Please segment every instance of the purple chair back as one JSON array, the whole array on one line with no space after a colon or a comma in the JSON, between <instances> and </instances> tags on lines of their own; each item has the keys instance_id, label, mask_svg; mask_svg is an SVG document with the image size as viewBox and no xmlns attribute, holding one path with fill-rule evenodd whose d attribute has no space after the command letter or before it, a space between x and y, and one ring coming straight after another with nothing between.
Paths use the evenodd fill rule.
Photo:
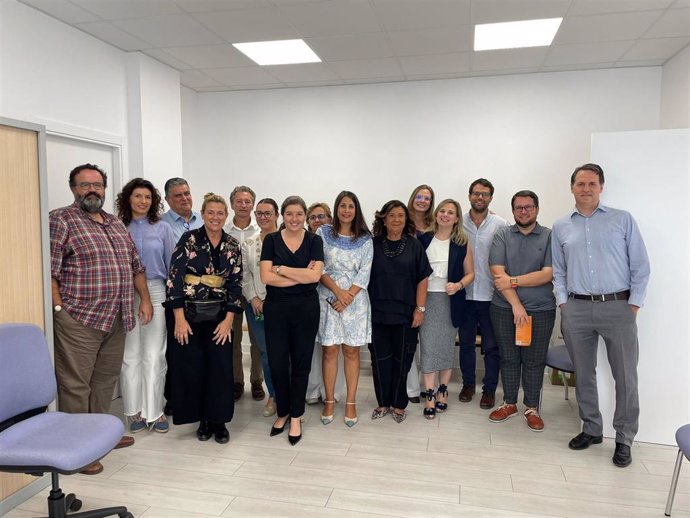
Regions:
<instances>
[{"instance_id":1,"label":"purple chair back","mask_svg":"<svg viewBox=\"0 0 690 518\"><path fill-rule=\"evenodd\" d=\"M54 371L45 337L40 328L31 324L0 324L0 423L30 410L48 406L55 398L57 389Z\"/></svg>"}]
</instances>

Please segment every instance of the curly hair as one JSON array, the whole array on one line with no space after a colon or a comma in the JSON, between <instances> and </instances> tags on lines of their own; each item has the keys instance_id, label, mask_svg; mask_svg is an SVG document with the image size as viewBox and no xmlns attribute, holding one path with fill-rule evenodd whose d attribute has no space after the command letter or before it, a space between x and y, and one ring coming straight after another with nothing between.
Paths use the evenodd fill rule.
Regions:
<instances>
[{"instance_id":1,"label":"curly hair","mask_svg":"<svg viewBox=\"0 0 690 518\"><path fill-rule=\"evenodd\" d=\"M163 205L159 191L155 188L151 182L142 178L134 178L126 184L116 198L115 205L118 216L127 227L130 224L133 218L130 199L135 189L140 188L148 189L151 194L151 205L146 216L149 223L153 224L160 220L160 217L163 211Z\"/></svg>"},{"instance_id":2,"label":"curly hair","mask_svg":"<svg viewBox=\"0 0 690 518\"><path fill-rule=\"evenodd\" d=\"M380 211L376 211L375 218L372 228L372 233L374 237L387 237L387 230L384 224L385 217L395 208L402 208L404 211L406 220L406 224L403 233L411 236L415 236L416 231L414 223L411 219L406 205L401 200L390 200L384 204Z\"/></svg>"}]
</instances>

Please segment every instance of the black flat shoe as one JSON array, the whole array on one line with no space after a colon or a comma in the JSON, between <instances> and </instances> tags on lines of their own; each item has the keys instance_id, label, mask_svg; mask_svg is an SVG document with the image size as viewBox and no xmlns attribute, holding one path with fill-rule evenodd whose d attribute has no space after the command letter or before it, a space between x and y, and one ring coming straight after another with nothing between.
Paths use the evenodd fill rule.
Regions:
<instances>
[{"instance_id":1,"label":"black flat shoe","mask_svg":"<svg viewBox=\"0 0 690 518\"><path fill-rule=\"evenodd\" d=\"M212 434L210 430L208 421L204 420L201 420L198 428L196 433L199 441L207 441L211 438Z\"/></svg>"},{"instance_id":2,"label":"black flat shoe","mask_svg":"<svg viewBox=\"0 0 690 518\"><path fill-rule=\"evenodd\" d=\"M288 434L288 439L290 444L294 446L295 445L301 440L302 436L301 419L300 421L300 434L296 436L293 436Z\"/></svg>"},{"instance_id":3,"label":"black flat shoe","mask_svg":"<svg viewBox=\"0 0 690 518\"><path fill-rule=\"evenodd\" d=\"M279 428L275 426L275 422L271 429L270 434L271 437L278 435L284 432L286 428L286 425L289 421L289 417L284 423L282 427Z\"/></svg>"},{"instance_id":4,"label":"black flat shoe","mask_svg":"<svg viewBox=\"0 0 690 518\"><path fill-rule=\"evenodd\" d=\"M613 464L619 467L626 467L631 464L632 460L630 447L624 444L620 443L616 443L615 450L612 460Z\"/></svg>"},{"instance_id":5,"label":"black flat shoe","mask_svg":"<svg viewBox=\"0 0 690 518\"><path fill-rule=\"evenodd\" d=\"M598 444L602 443L603 436L593 436L586 433L582 432L569 441L569 448L573 450L582 450L588 448L592 444Z\"/></svg>"},{"instance_id":6,"label":"black flat shoe","mask_svg":"<svg viewBox=\"0 0 690 518\"><path fill-rule=\"evenodd\" d=\"M224 444L228 442L230 437L229 432L226 427L224 423L218 423L214 425L214 429L215 441L221 444Z\"/></svg>"}]
</instances>

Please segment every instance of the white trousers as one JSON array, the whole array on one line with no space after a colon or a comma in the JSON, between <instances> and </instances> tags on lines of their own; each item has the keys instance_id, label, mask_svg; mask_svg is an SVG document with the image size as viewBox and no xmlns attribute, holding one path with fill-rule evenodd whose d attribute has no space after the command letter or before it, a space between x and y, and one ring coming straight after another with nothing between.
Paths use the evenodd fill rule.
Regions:
<instances>
[{"instance_id":1,"label":"white trousers","mask_svg":"<svg viewBox=\"0 0 690 518\"><path fill-rule=\"evenodd\" d=\"M315 345L314 350L306 395L306 399L315 399L320 396L324 401L326 400L325 389L323 384L322 361L322 346L318 341ZM342 352L339 352L338 359L338 366L334 394L336 400L340 401L342 396L346 395L345 388L344 363Z\"/></svg>"},{"instance_id":2,"label":"white trousers","mask_svg":"<svg viewBox=\"0 0 690 518\"><path fill-rule=\"evenodd\" d=\"M126 335L125 348L120 380L125 416L133 416L139 414L148 422L155 422L163 413L163 394L167 365L165 357L166 345L166 326L165 311L161 304L165 299L165 280L146 280L153 307L153 319L143 327L138 318L134 329ZM135 293L135 311L139 310L140 297Z\"/></svg>"},{"instance_id":3,"label":"white trousers","mask_svg":"<svg viewBox=\"0 0 690 518\"><path fill-rule=\"evenodd\" d=\"M411 367L408 373L406 386L408 397L419 397L421 389L420 386L420 372L418 366L419 347L418 346L413 359Z\"/></svg>"}]
</instances>

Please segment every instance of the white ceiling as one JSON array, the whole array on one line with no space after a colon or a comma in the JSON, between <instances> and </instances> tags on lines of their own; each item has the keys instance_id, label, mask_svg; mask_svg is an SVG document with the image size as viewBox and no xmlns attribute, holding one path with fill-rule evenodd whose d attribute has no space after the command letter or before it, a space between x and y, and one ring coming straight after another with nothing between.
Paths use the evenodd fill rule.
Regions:
<instances>
[{"instance_id":1,"label":"white ceiling","mask_svg":"<svg viewBox=\"0 0 690 518\"><path fill-rule=\"evenodd\" d=\"M601 68L661 65L690 43L690 0L18 0L123 50L142 52L180 71L182 84L199 92L333 85ZM551 47L472 52L473 24L564 16L564 20ZM303 38L324 63L259 67L233 47L230 43Z\"/></svg>"}]
</instances>

